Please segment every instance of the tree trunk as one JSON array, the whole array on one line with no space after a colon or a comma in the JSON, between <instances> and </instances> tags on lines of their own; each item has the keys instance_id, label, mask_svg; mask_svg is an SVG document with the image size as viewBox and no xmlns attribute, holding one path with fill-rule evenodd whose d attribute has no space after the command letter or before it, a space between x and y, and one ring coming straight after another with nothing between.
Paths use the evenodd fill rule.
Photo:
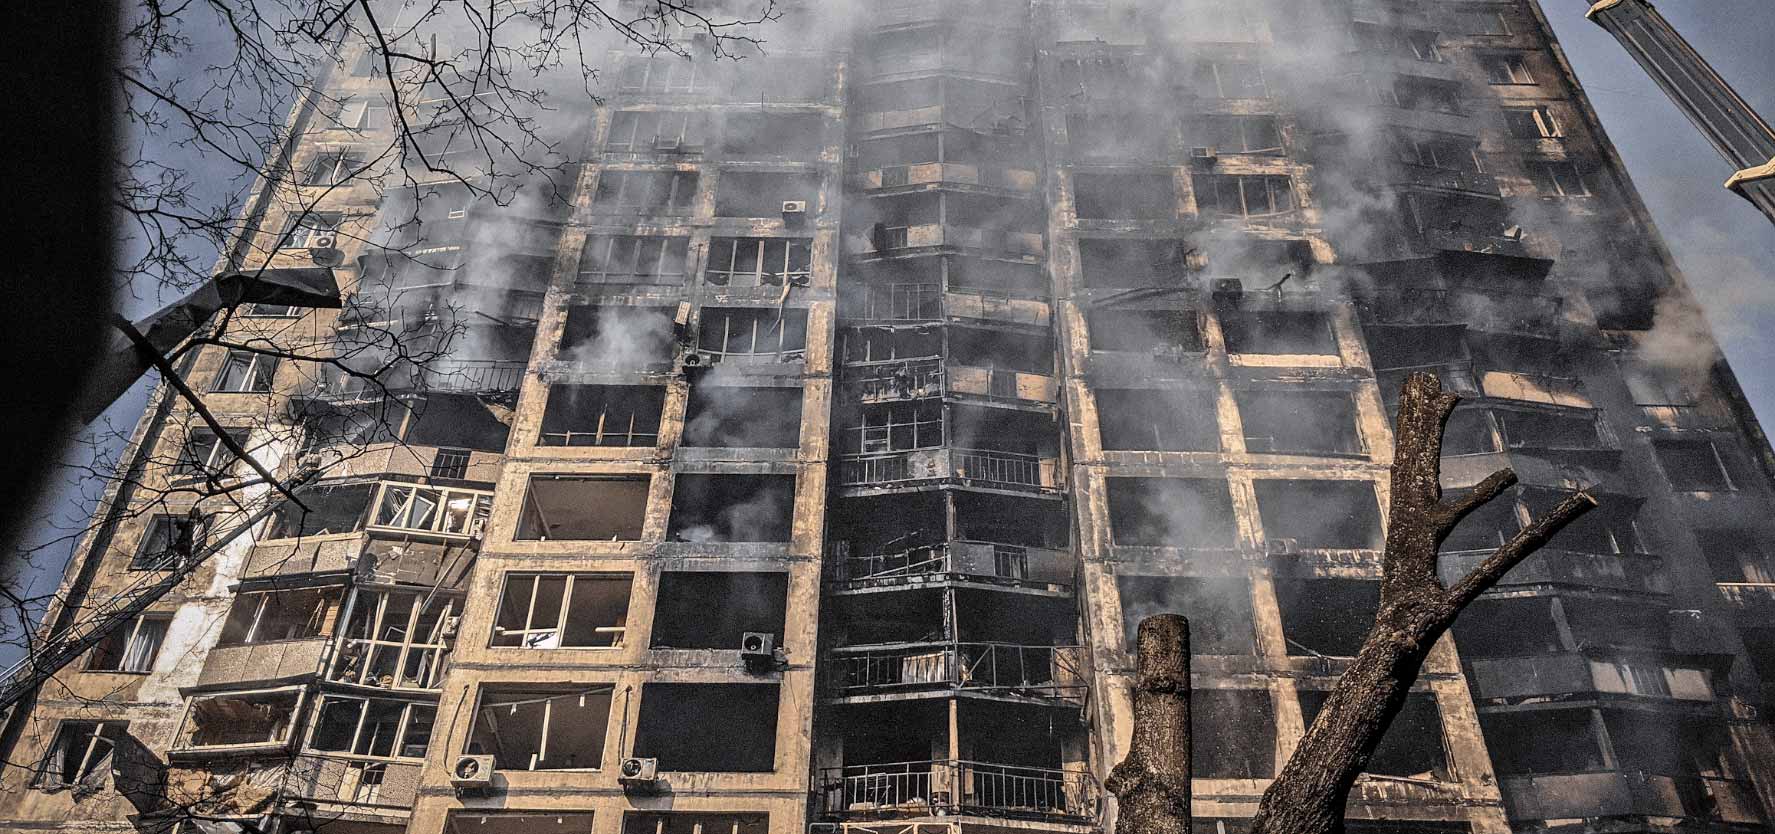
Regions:
<instances>
[{"instance_id":1,"label":"tree trunk","mask_svg":"<svg viewBox=\"0 0 1775 834\"><path fill-rule=\"evenodd\" d=\"M1138 656L1133 711L1133 739L1128 757L1114 768L1105 786L1118 800L1117 834L1191 834L1190 656L1187 619L1175 614L1163 614L1143 619L1138 630Z\"/></svg>"},{"instance_id":2,"label":"tree trunk","mask_svg":"<svg viewBox=\"0 0 1775 834\"><path fill-rule=\"evenodd\" d=\"M1400 399L1391 476L1392 492L1384 554L1380 604L1374 626L1350 668L1344 673L1294 753L1263 798L1253 822L1252 834L1341 834L1347 796L1401 707L1433 644L1447 630L1462 609L1574 519L1597 505L1584 491L1572 495L1544 517L1524 528L1454 586L1446 589L1436 574L1438 547L1462 518L1515 485L1517 476L1509 469L1496 472L1460 498L1443 503L1439 481L1442 432L1458 397L1442 391L1438 377L1418 371L1407 379Z\"/></svg>"}]
</instances>

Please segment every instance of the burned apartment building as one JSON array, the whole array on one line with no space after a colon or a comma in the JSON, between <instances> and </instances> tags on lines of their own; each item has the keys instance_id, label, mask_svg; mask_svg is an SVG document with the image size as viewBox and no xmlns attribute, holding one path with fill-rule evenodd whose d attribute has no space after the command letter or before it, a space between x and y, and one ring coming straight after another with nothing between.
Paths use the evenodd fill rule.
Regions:
<instances>
[{"instance_id":1,"label":"burned apartment building","mask_svg":"<svg viewBox=\"0 0 1775 834\"><path fill-rule=\"evenodd\" d=\"M374 348L381 325L434 334L439 359L404 359L377 384L213 349L190 374L274 467L321 459L324 477L166 597L11 717L0 821L7 830L441 832L452 834L1089 834L1114 824L1103 780L1128 749L1134 626L1156 611L1189 615L1194 649L1195 809L1202 832L1237 834L1365 636L1376 603L1395 397L1407 372L1428 370L1465 398L1447 428L1443 481L1456 492L1509 465L1522 485L1454 532L1441 566L1452 579L1569 490L1591 489L1601 506L1473 605L1438 646L1349 804L1351 832L1754 832L1775 821L1774 457L1534 1L1318 0L1308 3L883 0L790 9L763 52L734 62L610 47L596 105L562 109L564 158L539 196L495 206L442 177L336 189L305 217L260 219L275 264L334 257L353 294L344 311L244 310L272 338ZM154 506L89 540L69 570L68 592L95 603L122 591L207 534L184 506ZM144 483L239 477L215 436L166 403L138 427ZM390 119L294 149L295 188L326 184ZM375 100L374 67L345 67L332 83L339 97Z\"/></svg>"}]
</instances>

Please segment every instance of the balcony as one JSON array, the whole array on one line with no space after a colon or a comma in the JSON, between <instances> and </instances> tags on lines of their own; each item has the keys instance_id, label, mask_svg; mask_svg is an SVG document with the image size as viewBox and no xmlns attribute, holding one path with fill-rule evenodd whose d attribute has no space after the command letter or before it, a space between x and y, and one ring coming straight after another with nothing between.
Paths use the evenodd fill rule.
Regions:
<instances>
[{"instance_id":1,"label":"balcony","mask_svg":"<svg viewBox=\"0 0 1775 834\"><path fill-rule=\"evenodd\" d=\"M885 227L879 240L868 243L861 248L852 249L851 254L867 256L889 256L908 253L913 250L950 249L985 252L1014 256L1041 257L1045 251L1042 233L978 228L930 223L915 225Z\"/></svg>"},{"instance_id":2,"label":"balcony","mask_svg":"<svg viewBox=\"0 0 1775 834\"><path fill-rule=\"evenodd\" d=\"M826 563L826 581L850 590L927 585L944 582L973 582L1013 586L1034 585L1056 590L1070 589L1074 577L1072 556L1068 551L974 541L956 541L886 554L850 555L848 542L832 542L831 556Z\"/></svg>"},{"instance_id":3,"label":"balcony","mask_svg":"<svg viewBox=\"0 0 1775 834\"><path fill-rule=\"evenodd\" d=\"M841 461L839 485L845 487L888 487L940 482L1028 492L1057 493L1062 489L1058 459L1018 453L981 450L936 448L903 452L869 453L845 456Z\"/></svg>"},{"instance_id":4,"label":"balcony","mask_svg":"<svg viewBox=\"0 0 1775 834\"><path fill-rule=\"evenodd\" d=\"M1574 695L1633 695L1651 698L1708 703L1714 699L1709 670L1693 666L1685 666L1653 655L1624 660L1592 658L1581 654L1570 653L1522 657L1477 659L1469 662L1470 682L1478 699L1535 699Z\"/></svg>"},{"instance_id":5,"label":"balcony","mask_svg":"<svg viewBox=\"0 0 1775 834\"><path fill-rule=\"evenodd\" d=\"M1479 384L1484 396L1496 398L1588 409L1594 407L1580 379L1537 373L1487 370L1480 374Z\"/></svg>"},{"instance_id":6,"label":"balcony","mask_svg":"<svg viewBox=\"0 0 1775 834\"><path fill-rule=\"evenodd\" d=\"M861 403L877 403L916 398L961 395L1015 403L1048 405L1058 402L1058 382L1051 376L1004 369L957 366L940 358L929 358L848 365L843 372L843 382Z\"/></svg>"},{"instance_id":7,"label":"balcony","mask_svg":"<svg viewBox=\"0 0 1775 834\"><path fill-rule=\"evenodd\" d=\"M817 773L814 788L821 816L839 818L882 818L924 816L973 815L1087 824L1098 818L1101 788L1088 772L1022 767L968 761L940 760L823 769Z\"/></svg>"},{"instance_id":8,"label":"balcony","mask_svg":"<svg viewBox=\"0 0 1775 834\"><path fill-rule=\"evenodd\" d=\"M330 653L331 637L235 645L217 646L208 653L196 685L200 687L218 687L275 682L319 674Z\"/></svg>"},{"instance_id":9,"label":"balcony","mask_svg":"<svg viewBox=\"0 0 1775 834\"><path fill-rule=\"evenodd\" d=\"M403 818L409 814L416 798L422 764L418 762L409 763L350 760L303 753L291 762L284 790L288 795L321 803L351 805L350 813L397 816Z\"/></svg>"},{"instance_id":10,"label":"balcony","mask_svg":"<svg viewBox=\"0 0 1775 834\"><path fill-rule=\"evenodd\" d=\"M856 184L866 190L904 189L909 190L922 190L928 186L946 186L1015 192L1023 194L1034 193L1041 183L1038 173L1028 169L941 162L929 162L912 164L887 166L857 173Z\"/></svg>"},{"instance_id":11,"label":"balcony","mask_svg":"<svg viewBox=\"0 0 1775 834\"><path fill-rule=\"evenodd\" d=\"M1501 196L1495 177L1489 174L1474 171L1447 169L1413 164L1393 163L1390 183L1397 186L1459 192L1494 197Z\"/></svg>"},{"instance_id":12,"label":"balcony","mask_svg":"<svg viewBox=\"0 0 1775 834\"><path fill-rule=\"evenodd\" d=\"M385 372L375 381L332 368L321 374L301 397L326 402L342 402L380 399L385 394L412 392L450 393L505 399L515 398L522 382L528 360L518 359L479 360L461 359L437 359L429 362L422 368L397 369Z\"/></svg>"},{"instance_id":13,"label":"balcony","mask_svg":"<svg viewBox=\"0 0 1775 834\"><path fill-rule=\"evenodd\" d=\"M1051 307L1045 300L974 290L944 290L937 283L892 283L866 286L857 296L848 298L842 314L844 318L861 323L932 322L947 318L1047 327L1051 317Z\"/></svg>"},{"instance_id":14,"label":"balcony","mask_svg":"<svg viewBox=\"0 0 1775 834\"><path fill-rule=\"evenodd\" d=\"M1499 586L1534 585L1569 585L1648 594L1669 594L1668 577L1663 573L1661 560L1654 556L1642 554L1591 554L1545 547L1516 566L1500 580ZM1491 550L1445 552L1442 556L1439 572L1445 582L1453 583L1468 573L1491 554Z\"/></svg>"},{"instance_id":15,"label":"balcony","mask_svg":"<svg viewBox=\"0 0 1775 834\"><path fill-rule=\"evenodd\" d=\"M1511 820L1538 820L1596 818L1631 815L1684 817L1715 822L1756 825L1760 820L1754 794L1748 785L1736 780L1697 776L1675 777L1637 772L1610 772L1504 777L1499 782Z\"/></svg>"},{"instance_id":16,"label":"balcony","mask_svg":"<svg viewBox=\"0 0 1775 834\"><path fill-rule=\"evenodd\" d=\"M1528 250L1520 239L1487 232L1476 228L1448 229L1422 229L1418 234L1424 246L1430 249L1447 252L1462 252L1520 258L1530 258Z\"/></svg>"},{"instance_id":17,"label":"balcony","mask_svg":"<svg viewBox=\"0 0 1775 834\"><path fill-rule=\"evenodd\" d=\"M402 475L416 477L434 477L490 483L495 480L504 455L498 452L455 449L397 443L371 445L361 449L347 449L337 464L328 471L329 477L345 477Z\"/></svg>"},{"instance_id":18,"label":"balcony","mask_svg":"<svg viewBox=\"0 0 1775 834\"><path fill-rule=\"evenodd\" d=\"M1077 646L1028 646L994 643L929 643L879 647L839 648L831 652L828 676L829 692L835 697L890 696L896 694L964 691L997 696L1080 703L1086 695L1085 649Z\"/></svg>"},{"instance_id":19,"label":"balcony","mask_svg":"<svg viewBox=\"0 0 1775 834\"><path fill-rule=\"evenodd\" d=\"M1775 583L1717 583L1716 587L1727 605L1737 609L1748 611L1762 611L1775 614Z\"/></svg>"}]
</instances>

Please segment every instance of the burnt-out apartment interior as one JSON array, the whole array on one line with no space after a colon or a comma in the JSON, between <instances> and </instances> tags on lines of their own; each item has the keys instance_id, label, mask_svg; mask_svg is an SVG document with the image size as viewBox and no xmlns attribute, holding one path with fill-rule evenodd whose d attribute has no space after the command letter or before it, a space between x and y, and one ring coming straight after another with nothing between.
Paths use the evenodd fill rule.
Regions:
<instances>
[{"instance_id":1,"label":"burnt-out apartment interior","mask_svg":"<svg viewBox=\"0 0 1775 834\"><path fill-rule=\"evenodd\" d=\"M333 186L393 134L389 119L292 146L292 179L316 210L263 213L266 264L332 263L349 292L343 311L253 308L245 320L330 345L341 361L315 371L253 353L205 350L198 368L213 409L245 445L324 465L321 476L214 564L103 641L11 723L0 819L4 829L392 834L1091 834L1115 824L1104 780L1129 749L1135 633L1143 617L1173 611L1191 618L1195 803L1198 831L1238 834L1367 635L1379 598L1394 411L1406 375L1428 371L1463 398L1444 434L1443 486L1456 495L1508 465L1521 485L1466 519L1446 540L1439 570L1451 582L1576 488L1600 504L1471 606L1435 649L1351 796L1346 830L1362 833L1751 834L1775 822L1774 456L1725 364L1671 357L1671 340L1712 345L1706 331L1667 332L1690 298L1532 0L1315 0L1305 3L888 0L788 6L762 47L714 60L706 34L671 32L690 57L603 43L597 102L561 107L546 120L562 163L500 202L419 168L399 187ZM77 553L100 599L196 548L210 532L190 503L156 507ZM212 430L151 413L143 419L144 479L244 478ZM413 112L434 157L483 165L432 100ZM343 101L373 101L387 81L371 63L348 63L329 82Z\"/></svg>"}]
</instances>

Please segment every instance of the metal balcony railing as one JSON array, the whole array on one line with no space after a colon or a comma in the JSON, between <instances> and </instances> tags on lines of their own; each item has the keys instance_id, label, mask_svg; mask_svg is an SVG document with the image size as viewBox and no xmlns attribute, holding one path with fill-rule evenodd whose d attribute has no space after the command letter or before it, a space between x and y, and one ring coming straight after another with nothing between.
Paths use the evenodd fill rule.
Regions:
<instances>
[{"instance_id":1,"label":"metal balcony railing","mask_svg":"<svg viewBox=\"0 0 1775 834\"><path fill-rule=\"evenodd\" d=\"M840 486L882 486L921 481L963 481L1011 489L1046 492L1058 490L1058 465L1056 459L1027 454L982 450L941 448L898 452L848 455L841 461Z\"/></svg>"},{"instance_id":2,"label":"metal balcony railing","mask_svg":"<svg viewBox=\"0 0 1775 834\"><path fill-rule=\"evenodd\" d=\"M937 760L821 769L816 775L814 789L822 816L848 818L968 814L1062 821L1094 821L1099 813L1101 788L1092 775L1081 771L1013 766L961 760Z\"/></svg>"},{"instance_id":3,"label":"metal balcony railing","mask_svg":"<svg viewBox=\"0 0 1775 834\"><path fill-rule=\"evenodd\" d=\"M1393 178L1394 184L1495 196L1500 193L1495 177L1481 172L1438 168L1422 165L1398 163Z\"/></svg>"},{"instance_id":4,"label":"metal balcony railing","mask_svg":"<svg viewBox=\"0 0 1775 834\"><path fill-rule=\"evenodd\" d=\"M475 394L494 393L514 393L520 388L527 362L523 360L441 360L428 365L423 387L432 391Z\"/></svg>"},{"instance_id":5,"label":"metal balcony railing","mask_svg":"<svg viewBox=\"0 0 1775 834\"><path fill-rule=\"evenodd\" d=\"M890 553L850 555L847 542L834 542L831 551L834 555L826 563L828 581L855 587L868 587L924 580L970 580L1009 583L1031 583L1070 586L1073 580L1071 557L1066 551L978 541L953 541Z\"/></svg>"},{"instance_id":6,"label":"metal balcony railing","mask_svg":"<svg viewBox=\"0 0 1775 834\"><path fill-rule=\"evenodd\" d=\"M851 387L857 397L866 402L942 396L945 392L945 372L943 359L934 358L871 364L866 366L845 368L842 373L844 384Z\"/></svg>"},{"instance_id":7,"label":"metal balcony railing","mask_svg":"<svg viewBox=\"0 0 1775 834\"><path fill-rule=\"evenodd\" d=\"M832 693L842 696L921 690L970 690L1070 702L1081 700L1085 694L1084 649L1077 646L1030 646L996 643L930 643L881 648L840 648L832 651L829 683Z\"/></svg>"},{"instance_id":8,"label":"metal balcony railing","mask_svg":"<svg viewBox=\"0 0 1775 834\"><path fill-rule=\"evenodd\" d=\"M1775 607L1775 583L1754 583L1742 582L1722 583L1716 585L1723 599L1729 604L1737 607L1760 606Z\"/></svg>"}]
</instances>

